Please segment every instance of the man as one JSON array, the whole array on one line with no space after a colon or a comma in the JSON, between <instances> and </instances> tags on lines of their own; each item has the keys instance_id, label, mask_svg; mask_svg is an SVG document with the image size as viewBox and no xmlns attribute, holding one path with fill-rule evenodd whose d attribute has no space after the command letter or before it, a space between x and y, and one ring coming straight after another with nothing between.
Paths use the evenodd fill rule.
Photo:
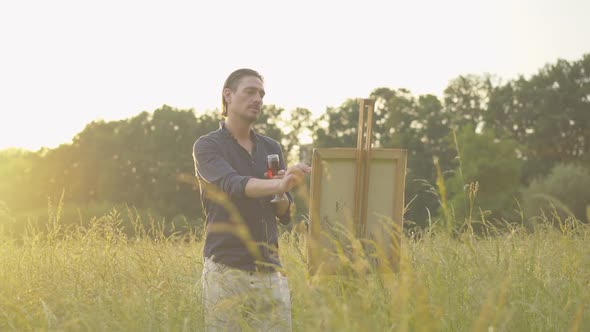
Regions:
<instances>
[{"instance_id":1,"label":"man","mask_svg":"<svg viewBox=\"0 0 590 332\"><path fill-rule=\"evenodd\" d=\"M206 236L204 248L204 264L202 277L206 327L208 331L250 329L291 331L290 297L286 278L282 273L278 252L277 220L285 224L289 222L292 198L288 191L303 182L305 175L311 172L311 167L301 163L290 167L285 171L284 159L279 143L265 136L255 133L252 128L261 111L265 93L262 75L252 69L238 69L228 76L222 90L222 114L225 118L219 129L201 137L196 142L193 150L196 172L200 184L202 204L206 215ZM278 153L281 171L270 179L266 178L267 156ZM279 202L271 203L272 195L286 193Z\"/></svg>"}]
</instances>

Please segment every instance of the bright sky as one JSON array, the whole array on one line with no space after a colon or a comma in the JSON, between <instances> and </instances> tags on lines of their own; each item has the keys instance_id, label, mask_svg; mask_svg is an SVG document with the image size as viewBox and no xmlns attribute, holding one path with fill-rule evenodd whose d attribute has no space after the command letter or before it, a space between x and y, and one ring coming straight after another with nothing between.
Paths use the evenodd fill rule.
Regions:
<instances>
[{"instance_id":1,"label":"bright sky","mask_svg":"<svg viewBox=\"0 0 590 332\"><path fill-rule=\"evenodd\" d=\"M590 51L590 0L506 0L484 1L463 0L403 1L383 0L331 1L309 0L286 1L274 0L175 1L75 0L31 1L21 0L0 2L0 149L11 146L37 149L42 146L53 147L67 142L89 122L98 119L112 120L131 117L145 110L150 112L164 104L180 108L193 108L198 112L219 107L221 86L229 72L241 67L255 68L265 77L266 103L286 108L305 107L319 115L328 106L339 106L346 98L365 97L376 87L407 88L415 94L431 93L441 95L449 80L463 74L496 74L506 80L521 74L530 75L547 63L558 59L577 60Z\"/></svg>"}]
</instances>

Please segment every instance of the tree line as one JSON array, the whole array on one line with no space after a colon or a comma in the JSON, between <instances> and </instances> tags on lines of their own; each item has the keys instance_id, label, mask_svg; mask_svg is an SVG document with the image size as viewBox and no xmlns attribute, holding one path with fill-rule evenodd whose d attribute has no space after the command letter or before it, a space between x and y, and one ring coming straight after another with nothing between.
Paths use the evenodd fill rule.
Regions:
<instances>
[{"instance_id":1,"label":"tree line","mask_svg":"<svg viewBox=\"0 0 590 332\"><path fill-rule=\"evenodd\" d=\"M406 181L407 225L425 226L437 220L487 219L492 220L525 220L552 210L542 208L548 204L556 213L587 221L590 202L590 92L590 53L575 61L560 60L546 65L531 76L504 81L492 75L464 75L450 81L442 96L413 94L406 89L377 88L369 96L375 100L373 131L375 147L408 149L408 171ZM26 215L32 211L47 210L48 203L64 194L64 202L76 207L125 205L171 220L181 219L192 225L202 224L203 219L192 157L192 145L198 137L218 127L221 118L217 110L199 114L165 105L152 112L144 112L124 120L91 122L67 144L51 149L42 149L36 152L10 149L0 152L0 210L10 211L10 215ZM355 99L347 99L340 106L327 108L319 118L314 118L309 110L300 108L289 111L275 105L265 105L255 130L282 143L289 162L308 157L312 147L356 147L358 105ZM298 221L307 214L304 197L297 197ZM313 143L300 145L301 137L308 137Z\"/></svg>"}]
</instances>

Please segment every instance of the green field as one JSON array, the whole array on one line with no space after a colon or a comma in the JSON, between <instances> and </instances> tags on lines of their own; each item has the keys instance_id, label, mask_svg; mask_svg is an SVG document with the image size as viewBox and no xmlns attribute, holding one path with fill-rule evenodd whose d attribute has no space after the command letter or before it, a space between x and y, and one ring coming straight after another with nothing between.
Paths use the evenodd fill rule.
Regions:
<instances>
[{"instance_id":1,"label":"green field","mask_svg":"<svg viewBox=\"0 0 590 332\"><path fill-rule=\"evenodd\" d=\"M451 236L440 229L404 236L400 271L396 274L380 277L374 274L353 273L346 276L322 278L308 276L306 265L304 232L298 227L281 235L281 257L287 273L292 294L293 325L295 331L590 331L590 226L568 220L556 225L542 224L532 230L508 224L502 230L492 229L479 235L465 232ZM64 226L54 217L47 231L29 227L26 233L16 235L7 227L0 225L0 331L48 330L53 331L202 331L203 321L200 286L202 234L194 231L165 236L164 226L156 224L146 228L138 224L131 235L122 229L122 215L114 212L81 226Z\"/></svg>"}]
</instances>

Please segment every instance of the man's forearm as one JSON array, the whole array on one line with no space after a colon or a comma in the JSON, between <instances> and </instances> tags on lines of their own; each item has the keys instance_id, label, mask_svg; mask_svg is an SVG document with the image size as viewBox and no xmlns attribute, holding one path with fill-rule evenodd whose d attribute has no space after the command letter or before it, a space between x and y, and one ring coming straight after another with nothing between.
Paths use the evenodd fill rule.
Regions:
<instances>
[{"instance_id":1,"label":"man's forearm","mask_svg":"<svg viewBox=\"0 0 590 332\"><path fill-rule=\"evenodd\" d=\"M250 178L247 183L245 187L245 196L252 198L258 198L281 193L281 189L280 188L281 180L277 179L266 179Z\"/></svg>"}]
</instances>

